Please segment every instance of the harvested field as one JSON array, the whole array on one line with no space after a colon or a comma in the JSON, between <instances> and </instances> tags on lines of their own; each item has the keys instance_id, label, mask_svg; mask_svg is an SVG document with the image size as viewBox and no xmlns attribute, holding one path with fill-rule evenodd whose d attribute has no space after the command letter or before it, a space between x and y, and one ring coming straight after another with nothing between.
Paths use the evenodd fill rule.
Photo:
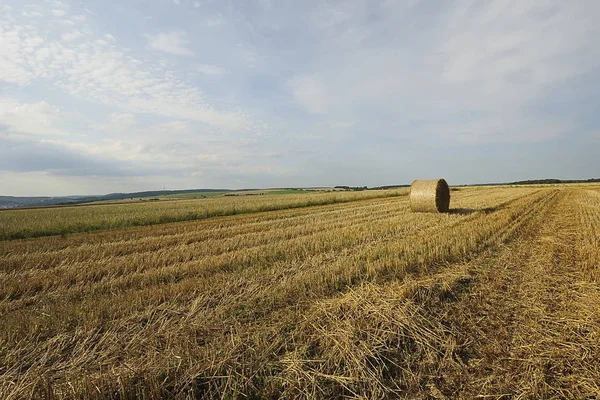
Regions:
<instances>
[{"instance_id":1,"label":"harvested field","mask_svg":"<svg viewBox=\"0 0 600 400\"><path fill-rule=\"evenodd\" d=\"M85 207L0 212L1 231L0 252L0 398L348 398L600 398L600 186L462 188L452 192L451 211L443 214L411 213L407 191L287 195L253 199L210 199L169 203L170 210L154 209L115 225L103 222L124 214L121 208L141 205L97 206L83 225L65 222L65 215L85 215ZM185 214L204 205L227 212ZM241 216L236 201L258 201L245 205ZM52 237L54 222L63 235Z\"/></svg>"}]
</instances>

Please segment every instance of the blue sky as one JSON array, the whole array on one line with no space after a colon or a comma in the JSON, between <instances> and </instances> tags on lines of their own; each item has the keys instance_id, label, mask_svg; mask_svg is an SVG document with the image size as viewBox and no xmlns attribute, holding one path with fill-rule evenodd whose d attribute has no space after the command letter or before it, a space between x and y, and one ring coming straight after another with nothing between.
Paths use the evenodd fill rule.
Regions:
<instances>
[{"instance_id":1,"label":"blue sky","mask_svg":"<svg viewBox=\"0 0 600 400\"><path fill-rule=\"evenodd\" d=\"M43 195L96 194L158 189L279 187L400 184L419 178L445 177L451 184L480 183L552 177L561 178L600 178L600 1L415 1L247 1L155 0L49 1L0 0L0 195Z\"/></svg>"}]
</instances>

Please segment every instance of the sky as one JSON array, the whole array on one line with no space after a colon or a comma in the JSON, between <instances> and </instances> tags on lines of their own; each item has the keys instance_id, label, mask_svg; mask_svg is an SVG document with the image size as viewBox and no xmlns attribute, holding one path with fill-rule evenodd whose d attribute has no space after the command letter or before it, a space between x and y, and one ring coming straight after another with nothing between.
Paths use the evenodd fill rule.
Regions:
<instances>
[{"instance_id":1,"label":"sky","mask_svg":"<svg viewBox=\"0 0 600 400\"><path fill-rule=\"evenodd\" d=\"M542 178L583 179L600 176L600 4L597 0L438 1L350 0L343 1L123 0L54 1L0 0L0 195L77 195L164 189L297 187L342 185L363 186L406 184L415 179L444 177L451 185L511 181Z\"/></svg>"}]
</instances>

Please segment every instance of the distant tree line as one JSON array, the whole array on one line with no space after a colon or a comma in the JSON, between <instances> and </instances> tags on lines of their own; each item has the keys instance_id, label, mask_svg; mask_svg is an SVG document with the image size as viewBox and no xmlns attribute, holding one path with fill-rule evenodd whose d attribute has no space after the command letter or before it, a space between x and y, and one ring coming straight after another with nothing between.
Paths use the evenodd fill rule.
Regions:
<instances>
[{"instance_id":1,"label":"distant tree line","mask_svg":"<svg viewBox=\"0 0 600 400\"><path fill-rule=\"evenodd\" d=\"M333 188L340 189L357 191L370 190L379 190L392 189L410 187L410 185L404 184L402 185L392 185L382 186L372 187L370 188L366 186L359 187L359 186L354 187L350 186L338 185Z\"/></svg>"},{"instance_id":2,"label":"distant tree line","mask_svg":"<svg viewBox=\"0 0 600 400\"><path fill-rule=\"evenodd\" d=\"M342 189L346 190L359 191L368 190L370 189L366 186L360 187L356 186L358 187L345 186L340 185L333 187L336 189Z\"/></svg>"},{"instance_id":3,"label":"distant tree line","mask_svg":"<svg viewBox=\"0 0 600 400\"><path fill-rule=\"evenodd\" d=\"M593 178L582 180L563 180L550 178L548 179L526 180L507 183L491 183L477 184L455 185L456 186L464 187L473 186L485 186L508 185L522 185L545 184L554 184L577 183L600 183L600 178ZM357 187L342 185L335 186L334 188L339 189L358 191L367 190L382 190L389 189L406 188L412 186L409 184L401 184L397 185L389 185L373 187L362 186L364 187L355 186Z\"/></svg>"},{"instance_id":4,"label":"distant tree line","mask_svg":"<svg viewBox=\"0 0 600 400\"><path fill-rule=\"evenodd\" d=\"M589 183L600 182L600 178L592 178L585 180L571 180L549 179L528 180L512 182L511 184L516 185L542 184L550 184L573 183Z\"/></svg>"}]
</instances>

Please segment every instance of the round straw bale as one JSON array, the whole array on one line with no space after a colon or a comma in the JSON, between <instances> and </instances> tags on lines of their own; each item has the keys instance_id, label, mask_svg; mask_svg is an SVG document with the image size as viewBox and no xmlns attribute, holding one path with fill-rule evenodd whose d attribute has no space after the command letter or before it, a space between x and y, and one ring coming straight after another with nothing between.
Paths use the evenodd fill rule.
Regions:
<instances>
[{"instance_id":1,"label":"round straw bale","mask_svg":"<svg viewBox=\"0 0 600 400\"><path fill-rule=\"evenodd\" d=\"M450 192L447 182L443 179L438 179L436 180L415 180L411 185L410 196L410 207L413 212L449 212Z\"/></svg>"}]
</instances>

